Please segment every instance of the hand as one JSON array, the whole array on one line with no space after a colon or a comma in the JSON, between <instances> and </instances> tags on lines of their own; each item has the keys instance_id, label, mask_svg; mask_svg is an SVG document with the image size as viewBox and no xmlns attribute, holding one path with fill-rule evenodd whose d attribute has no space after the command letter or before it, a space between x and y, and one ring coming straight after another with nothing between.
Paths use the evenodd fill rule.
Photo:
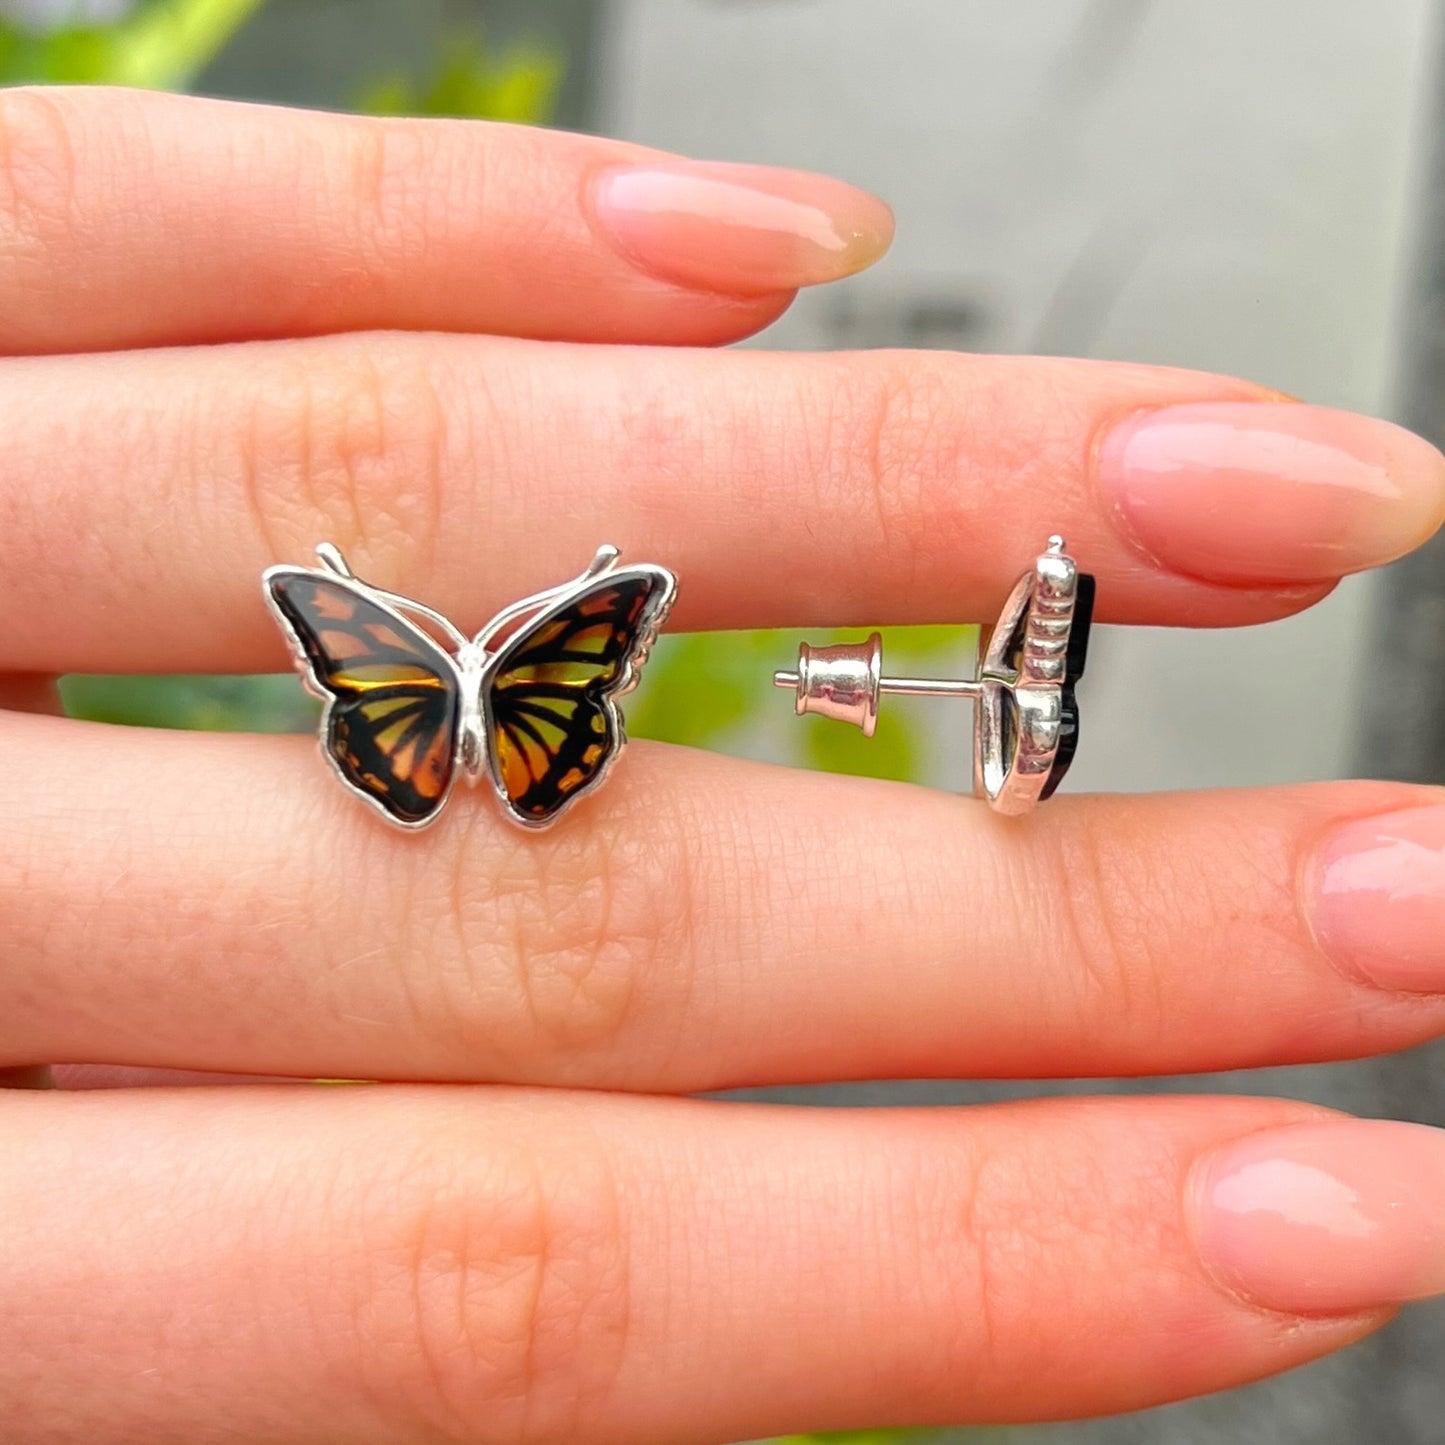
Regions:
<instances>
[{"instance_id":1,"label":"hand","mask_svg":"<svg viewBox=\"0 0 1445 1445\"><path fill-rule=\"evenodd\" d=\"M127 732L11 711L0 725L12 765L0 836L0 1065L124 1065L152 1088L7 1093L0 1102L0 1417L12 1442L702 1441L884 1422L1034 1419L1126 1410L1284 1370L1377 1328L1398 1302L1445 1287L1445 1136L1423 1127L1351 1121L1285 1100L1081 1098L957 1111L816 1112L669 1098L739 1084L882 1076L1144 1074L1342 1058L1417 1044L1445 1026L1445 805L1435 790L1361 783L1166 797L1061 797L1019 823L957 798L638 744L606 789L545 836L518 833L477 793L421 838L391 832L328 777L310 739ZM335 540L366 577L439 606L464 625L579 566L603 540L679 571L684 628L982 619L1052 530L1098 575L1104 621L1219 627L1277 619L1426 538L1445 516L1445 460L1387 424L1309 408L1244 382L1138 366L924 354L791 355L680 349L734 340L778 315L795 287L861 267L888 243L882 204L813 176L688 164L608 141L468 124L365 121L116 92L0 95L0 346L4 346L1 664L16 708L34 699L29 674L282 668L286 655L258 594L260 570ZM392 1083L165 1089L175 1070Z\"/></svg>"}]
</instances>

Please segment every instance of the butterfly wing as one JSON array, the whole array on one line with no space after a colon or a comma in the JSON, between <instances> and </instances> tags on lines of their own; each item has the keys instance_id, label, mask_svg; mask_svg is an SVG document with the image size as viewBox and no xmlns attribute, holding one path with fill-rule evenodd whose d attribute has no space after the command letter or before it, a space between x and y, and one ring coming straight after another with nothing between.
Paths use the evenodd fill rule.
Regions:
<instances>
[{"instance_id":1,"label":"butterfly wing","mask_svg":"<svg viewBox=\"0 0 1445 1445\"><path fill-rule=\"evenodd\" d=\"M272 568L264 579L269 603L294 645L298 662L312 688L326 701L322 744L343 781L394 821L406 827L422 827L434 818L446 800L455 777L461 689L459 673L451 658L419 629L348 581L304 569Z\"/></svg>"},{"instance_id":2,"label":"butterfly wing","mask_svg":"<svg viewBox=\"0 0 1445 1445\"><path fill-rule=\"evenodd\" d=\"M511 638L487 665L483 685L489 763L493 780L510 816L527 826L542 827L602 780L626 736L614 698L631 687L675 595L676 579L662 567L641 566L623 569L580 585Z\"/></svg>"}]
</instances>

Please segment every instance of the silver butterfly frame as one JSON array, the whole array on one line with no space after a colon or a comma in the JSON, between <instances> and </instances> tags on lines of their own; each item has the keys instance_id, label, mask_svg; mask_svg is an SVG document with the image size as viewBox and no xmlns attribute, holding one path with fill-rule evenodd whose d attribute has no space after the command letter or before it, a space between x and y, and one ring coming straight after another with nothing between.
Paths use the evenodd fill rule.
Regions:
<instances>
[{"instance_id":1,"label":"silver butterfly frame","mask_svg":"<svg viewBox=\"0 0 1445 1445\"><path fill-rule=\"evenodd\" d=\"M474 787L485 772L501 811L512 823L532 832L553 827L579 800L603 785L628 744L625 721L616 701L636 688L642 668L675 601L679 581L670 569L647 563L618 567L619 549L607 543L599 547L588 567L574 579L523 598L494 615L474 637L468 637L438 610L360 579L334 544L321 542L316 548L320 568L277 565L263 571L263 598L287 640L303 684L323 704L318 729L319 747L330 769L351 794L358 797L394 827L416 833L434 825L447 806L459 777ZM329 746L335 695L321 682L292 624L275 601L272 582L283 577L320 579L345 587L384 612L406 631L422 638L452 668L458 687L459 704L452 772L434 808L424 819L398 819L381 800L349 779ZM568 796L552 814L539 820L514 809L502 782L498 757L487 741L491 733L490 684L512 643L557 615L600 582L651 580L655 585L636 626L634 641L623 661L619 678L600 698L616 741L593 775ZM455 648L452 653L413 619L423 618L439 630Z\"/></svg>"}]
</instances>

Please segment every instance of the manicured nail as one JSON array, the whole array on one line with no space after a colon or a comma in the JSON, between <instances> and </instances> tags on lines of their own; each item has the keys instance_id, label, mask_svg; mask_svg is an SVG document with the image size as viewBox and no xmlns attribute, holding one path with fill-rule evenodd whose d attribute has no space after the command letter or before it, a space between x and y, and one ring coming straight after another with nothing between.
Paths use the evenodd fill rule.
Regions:
<instances>
[{"instance_id":1,"label":"manicured nail","mask_svg":"<svg viewBox=\"0 0 1445 1445\"><path fill-rule=\"evenodd\" d=\"M1350 822L1325 837L1308 880L1310 918L1318 941L1330 958L1345 971L1385 989L1445 995L1445 806L1428 806Z\"/></svg>"},{"instance_id":2,"label":"manicured nail","mask_svg":"<svg viewBox=\"0 0 1445 1445\"><path fill-rule=\"evenodd\" d=\"M891 209L875 195L823 176L762 166L679 161L607 168L593 179L590 202L597 225L626 259L655 276L693 288L737 295L778 292L835 280L868 267L886 252L895 228Z\"/></svg>"},{"instance_id":3,"label":"manicured nail","mask_svg":"<svg viewBox=\"0 0 1445 1445\"><path fill-rule=\"evenodd\" d=\"M1244 586L1324 581L1387 562L1420 545L1445 521L1445 457L1426 441L1395 425L1357 415L1297 403L1191 403L1138 413L1120 422L1102 439L1097 458L1099 480L1128 534L1166 568L1204 579Z\"/></svg>"},{"instance_id":4,"label":"manicured nail","mask_svg":"<svg viewBox=\"0 0 1445 1445\"><path fill-rule=\"evenodd\" d=\"M1343 1120L1269 1130L1227 1147L1200 1162L1191 1188L1196 1242L1207 1269L1227 1287L1267 1307L1297 1314L1350 1314L1445 1292L1445 1130L1404 1123Z\"/></svg>"}]
</instances>

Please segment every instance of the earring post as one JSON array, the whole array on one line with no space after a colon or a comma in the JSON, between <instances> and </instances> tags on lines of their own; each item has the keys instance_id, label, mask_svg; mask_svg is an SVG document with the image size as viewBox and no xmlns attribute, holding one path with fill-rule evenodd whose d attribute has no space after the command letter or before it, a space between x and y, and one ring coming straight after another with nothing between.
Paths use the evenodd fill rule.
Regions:
<instances>
[{"instance_id":1,"label":"earring post","mask_svg":"<svg viewBox=\"0 0 1445 1445\"><path fill-rule=\"evenodd\" d=\"M959 697L977 699L984 695L984 683L973 679L952 680L884 677L879 681L879 692L887 694L913 696Z\"/></svg>"},{"instance_id":2,"label":"earring post","mask_svg":"<svg viewBox=\"0 0 1445 1445\"><path fill-rule=\"evenodd\" d=\"M913 696L957 697L977 699L983 695L984 683L976 679L951 680L883 677L878 680L877 691L882 694ZM801 681L797 671L781 670L774 673L773 685L781 689L797 690Z\"/></svg>"}]
</instances>

